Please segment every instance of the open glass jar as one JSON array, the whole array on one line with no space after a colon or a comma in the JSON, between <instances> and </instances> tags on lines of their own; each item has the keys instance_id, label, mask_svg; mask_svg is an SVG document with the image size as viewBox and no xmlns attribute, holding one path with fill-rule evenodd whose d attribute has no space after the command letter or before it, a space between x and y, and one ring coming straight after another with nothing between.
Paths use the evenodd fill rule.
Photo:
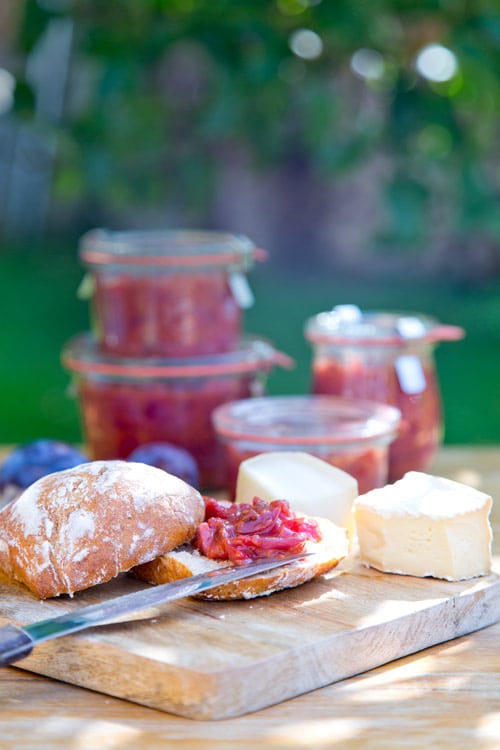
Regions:
<instances>
[{"instance_id":1,"label":"open glass jar","mask_svg":"<svg viewBox=\"0 0 500 750\"><path fill-rule=\"evenodd\" d=\"M246 276L255 261L266 256L245 236L221 232L181 230L173 231L114 231L95 229L84 235L80 242L80 259L88 270L81 294L91 296L92 327L102 351L126 357L160 356L169 357L188 357L228 351L236 345L241 332L242 310L252 304L253 298Z\"/></svg>"},{"instance_id":2,"label":"open glass jar","mask_svg":"<svg viewBox=\"0 0 500 750\"><path fill-rule=\"evenodd\" d=\"M255 399L245 399L221 405L213 412L213 420L216 432L225 450L227 471L226 486L230 497L234 499L238 469L242 461L260 453L272 451L303 451L316 456L349 473L357 480L360 493L382 486L387 482L389 445L396 436L401 413L396 408L363 400L330 396L298 395L294 396L266 396Z\"/></svg>"},{"instance_id":3,"label":"open glass jar","mask_svg":"<svg viewBox=\"0 0 500 750\"><path fill-rule=\"evenodd\" d=\"M313 344L312 378L311 389L314 394L329 394L373 400L395 406L400 410L402 416L397 439L391 444L388 479L391 483L411 470L425 470L433 459L442 441L443 427L442 405L433 353L437 342L459 340L465 335L461 327L440 324L434 318L412 313L393 313L381 311L362 311L354 305L341 305L328 312L320 313L306 321L305 336Z\"/></svg>"},{"instance_id":4,"label":"open glass jar","mask_svg":"<svg viewBox=\"0 0 500 750\"><path fill-rule=\"evenodd\" d=\"M71 372L79 403L84 436L90 457L96 459L127 458L137 446L154 442L168 442L188 450L197 461L202 487L216 489L224 486L226 474L224 454L217 440L211 420L213 409L227 401L261 395L265 391L267 374L277 365L290 366L291 360L265 340L255 337L243 338L229 353L186 359L124 358L101 353L92 335L81 334L68 342L62 353L62 364Z\"/></svg>"}]
</instances>

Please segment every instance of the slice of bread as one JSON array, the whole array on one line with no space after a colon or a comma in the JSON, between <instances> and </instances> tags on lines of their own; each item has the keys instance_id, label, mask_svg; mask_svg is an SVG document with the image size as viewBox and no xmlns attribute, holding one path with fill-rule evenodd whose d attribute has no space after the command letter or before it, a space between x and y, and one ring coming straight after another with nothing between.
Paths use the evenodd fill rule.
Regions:
<instances>
[{"instance_id":1,"label":"slice of bread","mask_svg":"<svg viewBox=\"0 0 500 750\"><path fill-rule=\"evenodd\" d=\"M205 504L199 492L180 479L160 469L145 464L118 460L90 462L42 477L0 511L0 572L9 580L21 582L40 599L73 593L107 581L136 565L148 561L192 539L205 514Z\"/></svg>"},{"instance_id":2,"label":"slice of bread","mask_svg":"<svg viewBox=\"0 0 500 750\"><path fill-rule=\"evenodd\" d=\"M333 569L347 555L348 545L346 530L337 526L328 520L316 518L321 530L322 538L320 542L307 542L304 551L313 554L303 559L273 570L244 579L224 584L198 595L198 599L219 600L250 599L271 594L284 589L298 586ZM162 584L229 565L228 561L217 561L203 555L191 545L184 545L147 563L134 567L131 573L138 578L154 584Z\"/></svg>"}]
</instances>

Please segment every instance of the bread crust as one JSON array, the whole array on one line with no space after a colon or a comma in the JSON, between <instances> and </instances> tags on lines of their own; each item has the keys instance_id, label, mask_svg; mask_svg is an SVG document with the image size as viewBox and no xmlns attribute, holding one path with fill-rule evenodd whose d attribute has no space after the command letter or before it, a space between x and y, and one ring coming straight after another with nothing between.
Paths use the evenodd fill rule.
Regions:
<instances>
[{"instance_id":1,"label":"bread crust","mask_svg":"<svg viewBox=\"0 0 500 750\"><path fill-rule=\"evenodd\" d=\"M155 467L133 462L117 461L95 461L42 477L0 511L0 571L9 579L23 583L40 599L69 594L109 580L138 564L144 563L190 540L204 517L205 505L200 493L182 480Z\"/></svg>"},{"instance_id":2,"label":"bread crust","mask_svg":"<svg viewBox=\"0 0 500 750\"><path fill-rule=\"evenodd\" d=\"M223 601L227 600L250 599L271 594L284 589L296 587L333 569L348 553L348 544L346 530L337 526L327 519L316 518L322 534L322 540L318 542L308 542L304 551L314 553L310 556L276 569L237 581L226 583L197 595L198 599ZM179 550L174 550L149 562L133 568L131 572L135 577L153 584L161 584L187 577L200 572L207 572L212 569L229 565L227 561L219 562L203 556L193 547L189 545Z\"/></svg>"}]
</instances>

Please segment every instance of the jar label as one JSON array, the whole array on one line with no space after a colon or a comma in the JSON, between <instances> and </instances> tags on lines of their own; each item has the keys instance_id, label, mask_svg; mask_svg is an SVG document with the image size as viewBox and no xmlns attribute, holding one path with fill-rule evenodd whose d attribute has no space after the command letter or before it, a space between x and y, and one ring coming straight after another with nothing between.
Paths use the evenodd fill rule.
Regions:
<instances>
[{"instance_id":1,"label":"jar label","mask_svg":"<svg viewBox=\"0 0 500 750\"><path fill-rule=\"evenodd\" d=\"M401 355L395 359L395 368L400 386L403 392L409 395L420 394L426 389L426 379L421 360L416 355Z\"/></svg>"},{"instance_id":2,"label":"jar label","mask_svg":"<svg viewBox=\"0 0 500 750\"><path fill-rule=\"evenodd\" d=\"M245 275L238 271L232 271L229 275L228 280L231 291L239 307L243 309L250 308L254 303L254 296L247 279Z\"/></svg>"}]
</instances>

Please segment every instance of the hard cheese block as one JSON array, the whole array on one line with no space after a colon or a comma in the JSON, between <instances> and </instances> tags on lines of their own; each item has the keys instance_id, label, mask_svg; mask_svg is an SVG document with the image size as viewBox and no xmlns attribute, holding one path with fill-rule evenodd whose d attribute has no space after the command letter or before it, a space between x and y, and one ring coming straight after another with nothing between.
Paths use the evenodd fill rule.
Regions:
<instances>
[{"instance_id":1,"label":"hard cheese block","mask_svg":"<svg viewBox=\"0 0 500 750\"><path fill-rule=\"evenodd\" d=\"M417 472L408 472L403 478L393 484L361 495L353 504L361 558L367 564L382 571L424 577L430 576L450 580L462 580L488 574L491 569L491 551L492 533L489 517L492 502L491 497L473 488L451 480Z\"/></svg>"},{"instance_id":2,"label":"hard cheese block","mask_svg":"<svg viewBox=\"0 0 500 750\"><path fill-rule=\"evenodd\" d=\"M353 526L351 510L354 499L358 496L358 487L356 479L347 473L314 456L303 452L287 451L277 451L259 454L242 462L239 467L236 490L236 502L251 502L255 495L269 502L276 499L287 500L293 509L308 515L328 518L337 525L349 529Z\"/></svg>"}]
</instances>

